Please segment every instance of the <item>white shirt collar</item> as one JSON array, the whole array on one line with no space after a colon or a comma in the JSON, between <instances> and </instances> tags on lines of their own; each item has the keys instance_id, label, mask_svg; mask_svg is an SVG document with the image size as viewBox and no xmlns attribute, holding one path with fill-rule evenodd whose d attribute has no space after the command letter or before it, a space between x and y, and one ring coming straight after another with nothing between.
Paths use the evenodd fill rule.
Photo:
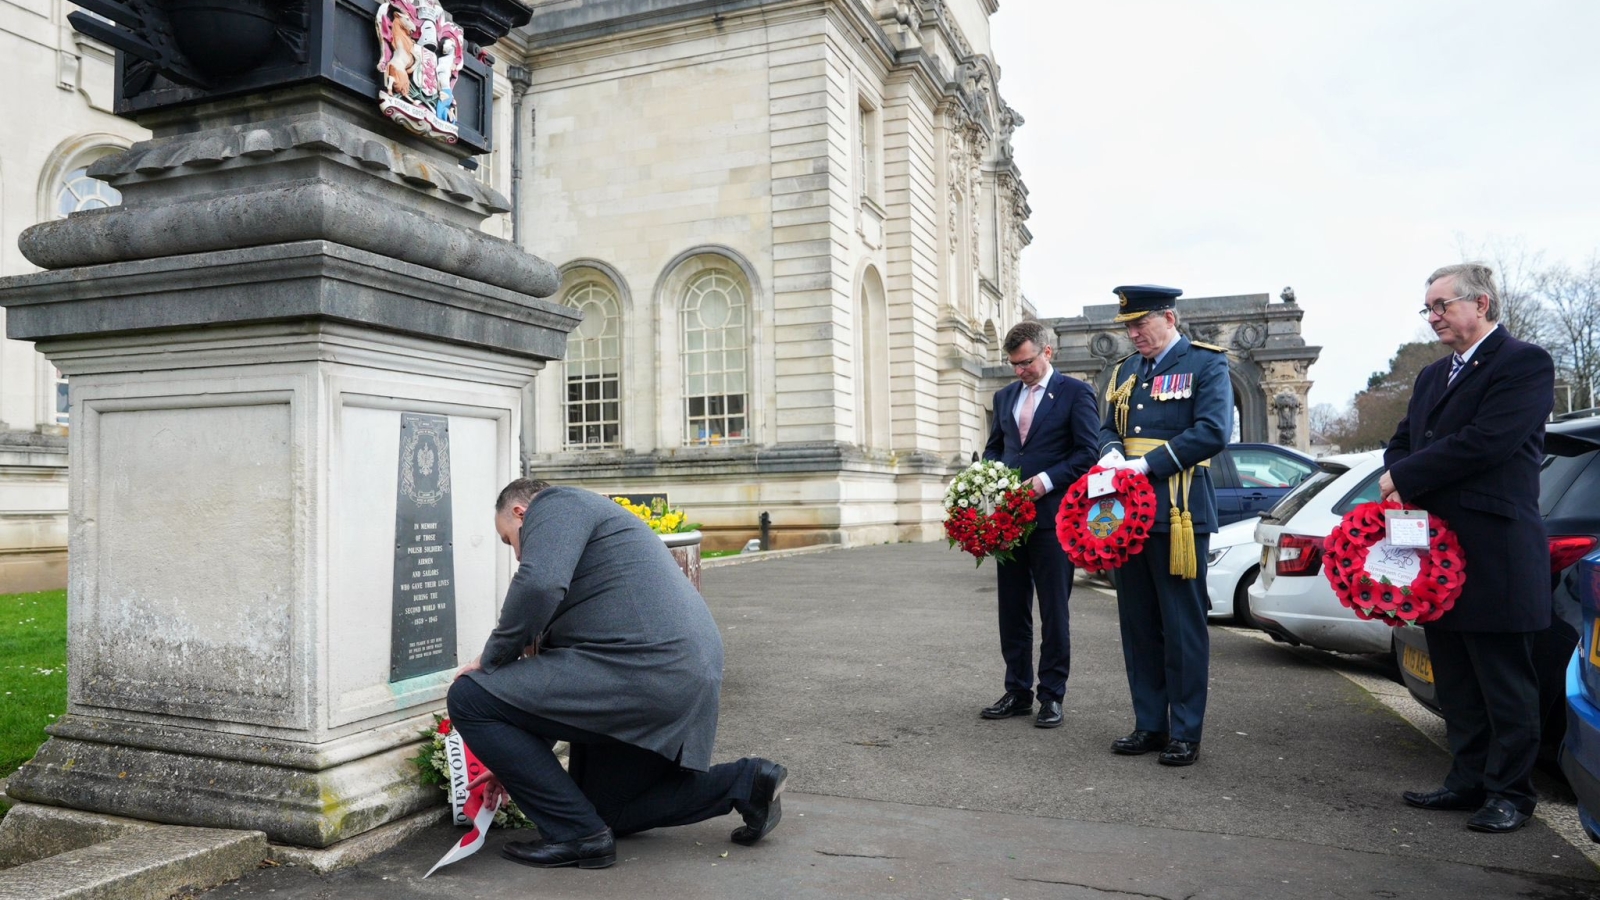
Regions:
<instances>
[{"instance_id":1,"label":"white shirt collar","mask_svg":"<svg viewBox=\"0 0 1600 900\"><path fill-rule=\"evenodd\" d=\"M1478 348L1488 336L1492 335L1499 326L1496 322L1482 337L1464 352L1459 354L1463 364L1470 359Z\"/></svg>"}]
</instances>

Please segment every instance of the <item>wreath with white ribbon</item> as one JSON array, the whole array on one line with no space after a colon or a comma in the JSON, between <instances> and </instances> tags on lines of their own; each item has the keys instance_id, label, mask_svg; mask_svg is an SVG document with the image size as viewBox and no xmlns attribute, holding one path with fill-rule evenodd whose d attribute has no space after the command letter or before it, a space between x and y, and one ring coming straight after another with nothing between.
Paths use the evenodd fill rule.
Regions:
<instances>
[{"instance_id":1,"label":"wreath with white ribbon","mask_svg":"<svg viewBox=\"0 0 1600 900\"><path fill-rule=\"evenodd\" d=\"M1399 547L1389 544L1385 512L1416 508L1392 501L1362 504L1349 512L1323 543L1324 572L1340 602L1365 620L1377 620L1396 627L1435 621L1451 609L1464 588L1466 565L1459 539L1440 516L1428 515L1428 547Z\"/></svg>"}]
</instances>

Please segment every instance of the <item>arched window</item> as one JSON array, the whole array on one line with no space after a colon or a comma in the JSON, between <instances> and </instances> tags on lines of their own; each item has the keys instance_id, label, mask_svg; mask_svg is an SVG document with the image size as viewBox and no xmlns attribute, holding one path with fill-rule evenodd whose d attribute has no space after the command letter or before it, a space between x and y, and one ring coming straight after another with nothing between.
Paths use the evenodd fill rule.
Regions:
<instances>
[{"instance_id":1,"label":"arched window","mask_svg":"<svg viewBox=\"0 0 1600 900\"><path fill-rule=\"evenodd\" d=\"M58 217L65 217L76 212L120 205L121 196L119 191L102 181L90 177L87 173L87 160L65 172L55 190L53 212ZM70 425L70 411L67 379L55 366L49 366L48 371L53 374L52 384L46 389L51 396L46 402L54 408L48 422L63 426Z\"/></svg>"},{"instance_id":2,"label":"arched window","mask_svg":"<svg viewBox=\"0 0 1600 900\"><path fill-rule=\"evenodd\" d=\"M566 304L582 313L583 321L568 337L566 363L566 448L615 448L621 446L620 419L621 317L617 295L606 285L593 281L586 281L575 286L567 295Z\"/></svg>"},{"instance_id":3,"label":"arched window","mask_svg":"<svg viewBox=\"0 0 1600 900\"><path fill-rule=\"evenodd\" d=\"M748 390L747 386L748 298L742 283L726 271L708 270L694 277L687 287L681 313L681 342L684 371L685 444L712 445L748 441Z\"/></svg>"},{"instance_id":4,"label":"arched window","mask_svg":"<svg viewBox=\"0 0 1600 900\"><path fill-rule=\"evenodd\" d=\"M875 266L863 270L858 296L856 315L856 386L854 391L857 408L857 442L866 447L886 449L891 445L891 425L889 401L889 338L886 297L882 281Z\"/></svg>"},{"instance_id":5,"label":"arched window","mask_svg":"<svg viewBox=\"0 0 1600 900\"><path fill-rule=\"evenodd\" d=\"M55 211L57 216L64 217L76 212L119 205L121 201L120 192L106 183L90 177L84 165L66 173L57 189Z\"/></svg>"}]
</instances>

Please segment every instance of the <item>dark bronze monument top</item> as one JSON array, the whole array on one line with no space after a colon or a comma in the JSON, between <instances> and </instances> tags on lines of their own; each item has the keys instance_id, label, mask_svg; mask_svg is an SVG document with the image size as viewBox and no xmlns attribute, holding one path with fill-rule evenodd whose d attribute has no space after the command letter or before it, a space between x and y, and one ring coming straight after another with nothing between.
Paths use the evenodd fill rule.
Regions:
<instances>
[{"instance_id":1,"label":"dark bronze monument top","mask_svg":"<svg viewBox=\"0 0 1600 900\"><path fill-rule=\"evenodd\" d=\"M380 39L374 26L381 0L79 0L78 5L92 13L74 12L67 17L77 31L117 48L116 113L134 119L149 112L320 81L377 102L384 77L379 71ZM530 10L517 0L441 0L440 4L461 27L468 40L454 92L459 144L479 154L492 150L493 59L485 48L530 19Z\"/></svg>"}]
</instances>

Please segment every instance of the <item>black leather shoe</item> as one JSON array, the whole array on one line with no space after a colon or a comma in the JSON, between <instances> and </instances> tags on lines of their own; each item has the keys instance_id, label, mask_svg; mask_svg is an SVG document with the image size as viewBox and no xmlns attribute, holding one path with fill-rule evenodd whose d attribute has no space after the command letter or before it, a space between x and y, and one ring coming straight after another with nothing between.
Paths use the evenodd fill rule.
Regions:
<instances>
[{"instance_id":1,"label":"black leather shoe","mask_svg":"<svg viewBox=\"0 0 1600 900\"><path fill-rule=\"evenodd\" d=\"M549 868L575 865L584 869L596 869L608 867L614 864L616 857L614 838L611 829L607 828L596 834L571 841L552 843L542 841L506 843L500 853L505 858L530 866Z\"/></svg>"},{"instance_id":2,"label":"black leather shoe","mask_svg":"<svg viewBox=\"0 0 1600 900\"><path fill-rule=\"evenodd\" d=\"M763 838L777 826L782 817L781 795L786 785L787 770L784 766L767 760L760 760L754 779L748 811L743 811L744 825L737 828L730 834L731 840L742 845L751 845Z\"/></svg>"},{"instance_id":3,"label":"black leather shoe","mask_svg":"<svg viewBox=\"0 0 1600 900\"><path fill-rule=\"evenodd\" d=\"M1169 742L1168 734L1164 733L1141 730L1136 730L1130 734L1114 741L1112 747L1114 753L1122 755L1141 755L1146 753L1165 749Z\"/></svg>"},{"instance_id":4,"label":"black leather shoe","mask_svg":"<svg viewBox=\"0 0 1600 900\"><path fill-rule=\"evenodd\" d=\"M1062 709L1060 701L1046 700L1041 700L1039 711L1034 724L1039 728L1055 728L1060 726L1063 721Z\"/></svg>"},{"instance_id":5,"label":"black leather shoe","mask_svg":"<svg viewBox=\"0 0 1600 900\"><path fill-rule=\"evenodd\" d=\"M1510 801L1500 798L1487 799L1483 806L1467 821L1467 827L1471 830L1488 833L1508 833L1519 829L1529 821L1530 816L1518 810Z\"/></svg>"},{"instance_id":6,"label":"black leather shoe","mask_svg":"<svg viewBox=\"0 0 1600 900\"><path fill-rule=\"evenodd\" d=\"M1158 758L1159 764L1167 766L1186 766L1194 764L1198 760L1199 746L1199 741L1192 741L1172 740Z\"/></svg>"},{"instance_id":7,"label":"black leather shoe","mask_svg":"<svg viewBox=\"0 0 1600 900\"><path fill-rule=\"evenodd\" d=\"M1016 716L1026 715L1032 712L1032 699L1031 695L1008 692L994 704L982 710L981 716L986 719L1001 719Z\"/></svg>"},{"instance_id":8,"label":"black leather shoe","mask_svg":"<svg viewBox=\"0 0 1600 900\"><path fill-rule=\"evenodd\" d=\"M1458 793L1446 787L1427 793L1409 791L1403 792L1402 797L1405 803L1411 806L1423 809L1439 811L1465 811L1476 810L1484 805L1484 796L1480 793L1476 794Z\"/></svg>"}]
</instances>

